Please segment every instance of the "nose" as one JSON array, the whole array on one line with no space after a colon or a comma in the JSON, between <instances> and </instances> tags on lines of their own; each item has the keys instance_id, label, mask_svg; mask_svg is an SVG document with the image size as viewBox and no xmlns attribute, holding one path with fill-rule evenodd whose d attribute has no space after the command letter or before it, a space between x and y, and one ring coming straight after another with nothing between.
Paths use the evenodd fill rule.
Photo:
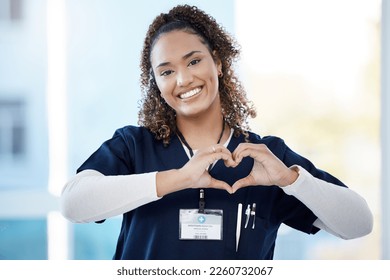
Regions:
<instances>
[{"instance_id":1,"label":"nose","mask_svg":"<svg viewBox=\"0 0 390 280\"><path fill-rule=\"evenodd\" d=\"M183 69L177 72L177 86L182 87L188 86L188 85L192 83L193 79L193 76L189 69Z\"/></svg>"}]
</instances>

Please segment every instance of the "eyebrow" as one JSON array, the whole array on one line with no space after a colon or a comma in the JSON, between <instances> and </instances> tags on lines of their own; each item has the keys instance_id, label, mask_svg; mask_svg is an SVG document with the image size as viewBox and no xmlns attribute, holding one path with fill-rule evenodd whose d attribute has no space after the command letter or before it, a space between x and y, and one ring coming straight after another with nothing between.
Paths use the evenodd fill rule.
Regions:
<instances>
[{"instance_id":1,"label":"eyebrow","mask_svg":"<svg viewBox=\"0 0 390 280\"><path fill-rule=\"evenodd\" d=\"M200 51L192 51L188 53L183 56L182 59L185 60L192 56L193 55L197 53L203 53ZM172 63L168 62L163 62L156 66L156 68L163 67L167 65L169 65Z\"/></svg>"}]
</instances>

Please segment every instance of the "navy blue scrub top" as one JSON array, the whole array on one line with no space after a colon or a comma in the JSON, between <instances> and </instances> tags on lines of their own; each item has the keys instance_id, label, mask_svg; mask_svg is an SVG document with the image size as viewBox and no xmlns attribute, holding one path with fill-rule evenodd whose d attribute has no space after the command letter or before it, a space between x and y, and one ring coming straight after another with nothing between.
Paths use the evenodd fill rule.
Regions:
<instances>
[{"instance_id":1,"label":"navy blue scrub top","mask_svg":"<svg viewBox=\"0 0 390 280\"><path fill-rule=\"evenodd\" d=\"M179 240L179 209L197 209L199 201L199 189L188 189L169 194L160 199L123 214L123 219L114 259L272 259L279 226L283 223L293 228L309 234L315 234L319 229L313 226L316 216L302 203L294 197L286 194L281 188L274 186L255 186L240 189L232 195L223 190L211 189L205 189L206 209L223 209L223 240L218 241L204 240ZM106 142L84 162L77 172L88 169L96 170L105 175L122 175L135 174L181 168L189 159L179 139L174 135L169 145L164 147L162 141L156 140L153 134L144 127L127 126L117 130L112 138ZM281 160L288 166L296 164L304 168L314 176L337 185L344 186L340 181L329 174L316 168L311 162L289 149L282 139L272 136L262 137L250 132L248 140L252 143L264 143ZM248 175L253 167L253 159L248 157L244 159L237 168L227 168L222 161L218 161L210 172L211 176L232 185L235 181ZM245 215L243 211L241 234L239 248L236 253L236 230L237 208L239 203L243 203L243 210L250 204L257 203L255 229L249 227L244 230ZM233 137L227 147L232 153L240 143L245 142L244 135Z\"/></svg>"}]
</instances>

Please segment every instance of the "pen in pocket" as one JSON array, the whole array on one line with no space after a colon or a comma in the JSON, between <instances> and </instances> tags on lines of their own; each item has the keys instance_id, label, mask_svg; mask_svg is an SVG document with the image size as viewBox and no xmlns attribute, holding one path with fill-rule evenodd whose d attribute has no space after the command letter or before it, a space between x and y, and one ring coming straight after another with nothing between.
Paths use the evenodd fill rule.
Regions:
<instances>
[{"instance_id":1,"label":"pen in pocket","mask_svg":"<svg viewBox=\"0 0 390 280\"><path fill-rule=\"evenodd\" d=\"M251 211L250 206L250 204L248 204L248 205L245 212L246 217L245 228L247 228L249 221Z\"/></svg>"},{"instance_id":2,"label":"pen in pocket","mask_svg":"<svg viewBox=\"0 0 390 280\"><path fill-rule=\"evenodd\" d=\"M236 253L238 250L239 242L241 229L242 217L242 205L240 202L238 205L237 217L236 234Z\"/></svg>"},{"instance_id":3,"label":"pen in pocket","mask_svg":"<svg viewBox=\"0 0 390 280\"><path fill-rule=\"evenodd\" d=\"M252 217L253 215L253 220L252 229L256 228L255 227L256 213L256 203L253 203L252 205L252 209L250 214L251 214Z\"/></svg>"}]
</instances>

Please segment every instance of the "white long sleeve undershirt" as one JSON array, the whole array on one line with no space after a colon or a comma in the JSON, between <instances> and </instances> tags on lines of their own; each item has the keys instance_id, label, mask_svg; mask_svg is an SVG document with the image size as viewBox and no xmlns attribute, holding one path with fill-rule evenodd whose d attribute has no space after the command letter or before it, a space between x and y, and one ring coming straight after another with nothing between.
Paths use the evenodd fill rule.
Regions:
<instances>
[{"instance_id":1,"label":"white long sleeve undershirt","mask_svg":"<svg viewBox=\"0 0 390 280\"><path fill-rule=\"evenodd\" d=\"M84 170L73 177L65 186L62 192L61 199L61 210L64 216L72 222L81 223L98 221L122 214L159 199L156 190L156 172L140 174L113 176L106 176L95 170Z\"/></svg>"},{"instance_id":2,"label":"white long sleeve undershirt","mask_svg":"<svg viewBox=\"0 0 390 280\"><path fill-rule=\"evenodd\" d=\"M105 176L96 170L84 170L73 177L64 187L61 199L61 208L63 215L71 221L80 223L98 221L122 214L159 199L156 189L156 172L132 175L114 176ZM298 166L299 170L299 178L292 184L282 188L286 194L294 196L304 203L318 218L313 225L343 239L349 239L358 237L368 234L372 229L373 218L365 200L359 195L350 189L337 186L314 177L304 169Z\"/></svg>"},{"instance_id":3,"label":"white long sleeve undershirt","mask_svg":"<svg viewBox=\"0 0 390 280\"><path fill-rule=\"evenodd\" d=\"M351 239L363 236L371 232L373 225L373 216L364 198L352 190L348 188L341 187L316 178L303 168L298 165L299 171L299 177L293 184L282 188L286 194L294 196L307 206L318 218L313 225L330 233L344 239Z\"/></svg>"}]
</instances>

